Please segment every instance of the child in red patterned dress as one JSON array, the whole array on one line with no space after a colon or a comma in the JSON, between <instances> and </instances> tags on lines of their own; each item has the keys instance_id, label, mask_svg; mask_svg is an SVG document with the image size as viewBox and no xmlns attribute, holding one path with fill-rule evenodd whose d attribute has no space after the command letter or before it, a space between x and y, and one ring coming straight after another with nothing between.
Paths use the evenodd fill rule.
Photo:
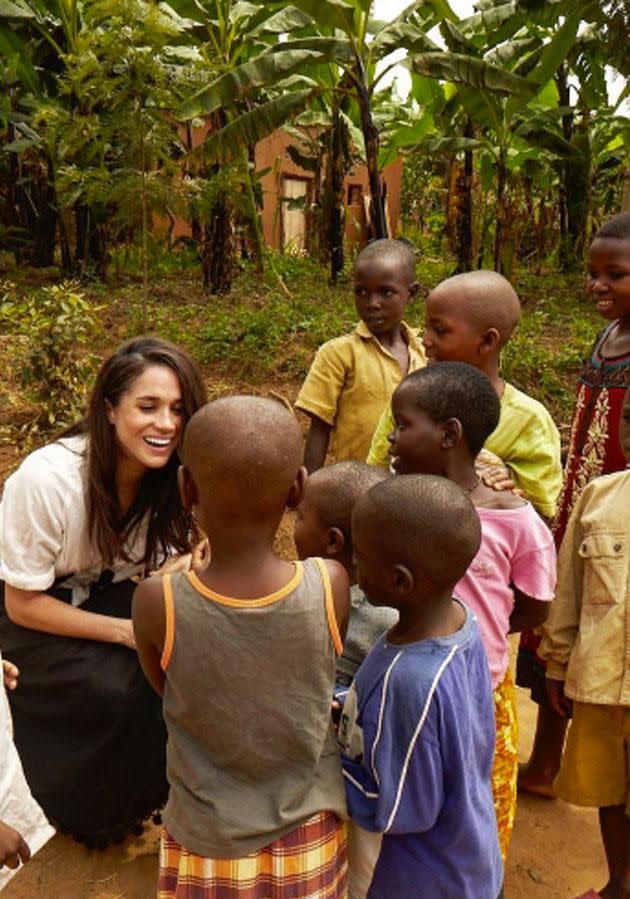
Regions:
<instances>
[{"instance_id":1,"label":"child in red patterned dress","mask_svg":"<svg viewBox=\"0 0 630 899\"><path fill-rule=\"evenodd\" d=\"M600 314L608 323L597 337L578 383L563 490L553 528L556 545L560 546L572 510L584 489L594 478L625 469L626 461L619 444L619 418L625 392L630 386L630 212L613 217L594 236L589 250L587 289ZM531 632L525 635L519 654L517 684L531 688L533 698L539 705L538 722L531 759L522 769L519 778L519 788L543 796L553 796L552 783L559 770L566 730L566 720L553 712L546 698L544 665L537 657L538 637Z\"/></svg>"}]
</instances>

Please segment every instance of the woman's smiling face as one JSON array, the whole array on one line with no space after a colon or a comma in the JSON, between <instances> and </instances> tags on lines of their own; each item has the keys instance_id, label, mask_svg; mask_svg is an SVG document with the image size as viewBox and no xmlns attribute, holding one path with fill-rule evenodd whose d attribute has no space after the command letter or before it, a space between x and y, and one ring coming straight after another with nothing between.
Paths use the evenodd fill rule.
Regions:
<instances>
[{"instance_id":1,"label":"woman's smiling face","mask_svg":"<svg viewBox=\"0 0 630 899\"><path fill-rule=\"evenodd\" d=\"M149 365L131 384L115 406L106 401L107 418L114 427L120 462L131 470L161 469L167 463L180 441L183 423L183 410L181 388L178 376L166 365Z\"/></svg>"}]
</instances>

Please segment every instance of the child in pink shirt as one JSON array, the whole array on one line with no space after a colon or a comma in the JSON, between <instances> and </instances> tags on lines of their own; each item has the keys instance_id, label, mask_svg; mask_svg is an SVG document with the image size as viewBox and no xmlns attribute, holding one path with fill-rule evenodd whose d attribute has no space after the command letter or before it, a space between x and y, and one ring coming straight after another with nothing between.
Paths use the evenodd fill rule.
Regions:
<instances>
[{"instance_id":1,"label":"child in pink shirt","mask_svg":"<svg viewBox=\"0 0 630 899\"><path fill-rule=\"evenodd\" d=\"M442 361L405 377L391 399L395 428L390 437L392 465L399 474L437 474L456 482L470 497L480 518L482 533L481 547L468 570L454 588L454 595L470 607L477 617L489 665L494 694L496 729L496 745L492 783L501 851L505 859L511 836L516 808L516 788L518 768L516 698L514 682L509 666L508 634L543 624L555 589L556 557L552 535L531 504L506 491L498 491L484 485L475 470L475 458L499 422L500 402L496 390L486 376L468 364Z\"/></svg>"},{"instance_id":2,"label":"child in pink shirt","mask_svg":"<svg viewBox=\"0 0 630 899\"><path fill-rule=\"evenodd\" d=\"M511 508L476 507L482 526L482 544L468 571L455 587L455 595L476 613L489 665L493 689L498 688L506 678L509 665L509 648L507 634L519 632L525 627L524 620L531 612L522 606L537 602L547 602L553 599L556 573L555 550L552 535L531 504L524 502ZM515 602L515 593L530 599L531 603ZM539 614L546 616L547 608L542 607Z\"/></svg>"}]
</instances>

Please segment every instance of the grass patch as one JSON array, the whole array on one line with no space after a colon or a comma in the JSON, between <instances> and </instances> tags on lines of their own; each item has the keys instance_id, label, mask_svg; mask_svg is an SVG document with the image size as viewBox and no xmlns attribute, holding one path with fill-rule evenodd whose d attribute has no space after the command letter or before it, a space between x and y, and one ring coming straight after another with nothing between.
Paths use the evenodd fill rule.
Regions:
<instances>
[{"instance_id":1,"label":"grass patch","mask_svg":"<svg viewBox=\"0 0 630 899\"><path fill-rule=\"evenodd\" d=\"M203 291L197 269L173 270L165 263L159 277L153 281L146 322L143 322L140 278L135 272L125 274L107 284L90 283L81 288L89 302L100 308L101 334L88 350L104 357L122 340L148 330L186 347L204 368L212 395L238 390L280 390L292 400L319 344L352 329L356 321L350 275L343 276L337 285L329 285L327 271L311 260L275 255L262 278L247 269L239 275L230 296L214 297ZM523 321L504 352L503 367L506 378L547 405L557 423L565 426L570 417L576 379L596 333L604 324L585 297L582 277L565 277L551 270L538 275L524 270L515 281L523 306ZM422 296L453 270L451 259L425 257L419 262L418 273ZM11 271L7 275L25 295L47 283L59 283L58 272ZM409 307L407 318L412 325L422 324L422 297Z\"/></svg>"}]
</instances>

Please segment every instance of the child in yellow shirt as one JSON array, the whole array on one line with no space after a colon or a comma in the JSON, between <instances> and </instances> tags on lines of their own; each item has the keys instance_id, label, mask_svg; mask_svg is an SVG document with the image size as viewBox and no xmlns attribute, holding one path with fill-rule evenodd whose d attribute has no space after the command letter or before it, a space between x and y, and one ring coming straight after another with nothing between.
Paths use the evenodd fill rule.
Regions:
<instances>
[{"instance_id":1,"label":"child in yellow shirt","mask_svg":"<svg viewBox=\"0 0 630 899\"><path fill-rule=\"evenodd\" d=\"M415 252L410 244L397 240L382 239L371 242L357 257L353 272L355 301L360 321L353 332L327 341L318 351L296 401L296 407L309 415L311 421L306 443L304 462L310 473L323 466L330 444L337 461L365 461L374 429L395 388L404 376L426 363L419 334L402 320L405 310L418 291L415 275Z\"/></svg>"}]
</instances>

